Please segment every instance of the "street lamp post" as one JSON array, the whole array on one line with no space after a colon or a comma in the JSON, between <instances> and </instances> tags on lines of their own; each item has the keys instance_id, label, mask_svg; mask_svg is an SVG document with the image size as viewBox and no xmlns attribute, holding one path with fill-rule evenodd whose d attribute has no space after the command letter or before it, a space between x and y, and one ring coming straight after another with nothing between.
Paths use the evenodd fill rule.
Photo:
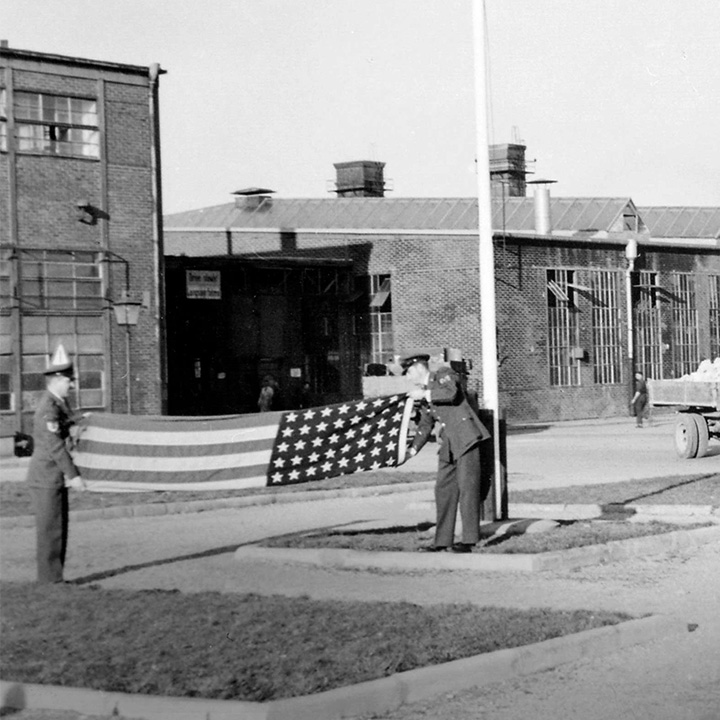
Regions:
<instances>
[{"instance_id":1,"label":"street lamp post","mask_svg":"<svg viewBox=\"0 0 720 720\"><path fill-rule=\"evenodd\" d=\"M634 324L632 290L632 277L635 265L635 261L638 256L638 244L636 240L631 238L627 243L625 249L625 256L628 261L625 274L627 325L627 346L628 368L628 379L631 398L634 392L634 378L635 366L634 349L635 344L634 333Z\"/></svg>"},{"instance_id":2,"label":"street lamp post","mask_svg":"<svg viewBox=\"0 0 720 720\"><path fill-rule=\"evenodd\" d=\"M131 387L130 328L138 324L139 314L142 303L138 301L131 300L126 289L122 294L120 301L113 303L113 308L118 325L125 328L126 384L126 402L127 414L131 414L132 407L131 394Z\"/></svg>"}]
</instances>

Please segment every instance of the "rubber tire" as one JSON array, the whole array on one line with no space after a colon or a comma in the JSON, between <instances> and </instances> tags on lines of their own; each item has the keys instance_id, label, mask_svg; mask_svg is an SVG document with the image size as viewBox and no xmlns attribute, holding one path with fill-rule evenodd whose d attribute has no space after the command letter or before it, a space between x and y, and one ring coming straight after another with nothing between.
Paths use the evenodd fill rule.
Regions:
<instances>
[{"instance_id":1,"label":"rubber tire","mask_svg":"<svg viewBox=\"0 0 720 720\"><path fill-rule=\"evenodd\" d=\"M705 456L707 452L709 440L709 429L705 417L699 414L692 414L691 416L694 420L698 428L698 445L695 457L700 458Z\"/></svg>"},{"instance_id":2,"label":"rubber tire","mask_svg":"<svg viewBox=\"0 0 720 720\"><path fill-rule=\"evenodd\" d=\"M698 424L695 421L692 414L681 414L678 419L675 426L675 447L678 457L685 459L690 459L696 457L698 448L699 436Z\"/></svg>"}]
</instances>

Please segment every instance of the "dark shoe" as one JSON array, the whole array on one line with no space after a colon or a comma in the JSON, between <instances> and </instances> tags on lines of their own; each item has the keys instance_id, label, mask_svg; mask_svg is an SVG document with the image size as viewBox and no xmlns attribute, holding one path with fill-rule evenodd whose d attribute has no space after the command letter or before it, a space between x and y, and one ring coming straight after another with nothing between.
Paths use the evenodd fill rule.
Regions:
<instances>
[{"instance_id":1,"label":"dark shoe","mask_svg":"<svg viewBox=\"0 0 720 720\"><path fill-rule=\"evenodd\" d=\"M428 552L432 553L437 552L443 552L447 550L448 547L431 545L420 548L420 552Z\"/></svg>"},{"instance_id":2,"label":"dark shoe","mask_svg":"<svg viewBox=\"0 0 720 720\"><path fill-rule=\"evenodd\" d=\"M457 543L452 546L452 552L457 553L471 553L474 546L473 544L463 543Z\"/></svg>"}]
</instances>

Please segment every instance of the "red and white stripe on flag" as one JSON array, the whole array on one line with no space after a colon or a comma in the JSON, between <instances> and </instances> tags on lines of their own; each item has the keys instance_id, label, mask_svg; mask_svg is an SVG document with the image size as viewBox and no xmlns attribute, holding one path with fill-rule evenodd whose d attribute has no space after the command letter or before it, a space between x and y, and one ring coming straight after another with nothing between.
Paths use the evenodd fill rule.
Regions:
<instances>
[{"instance_id":1,"label":"red and white stripe on flag","mask_svg":"<svg viewBox=\"0 0 720 720\"><path fill-rule=\"evenodd\" d=\"M276 412L210 418L138 416L96 413L82 421L74 457L81 474L92 491L121 492L172 490L184 491L238 489L304 482L400 464L405 460L406 437L413 404L404 394L287 412Z\"/></svg>"}]
</instances>

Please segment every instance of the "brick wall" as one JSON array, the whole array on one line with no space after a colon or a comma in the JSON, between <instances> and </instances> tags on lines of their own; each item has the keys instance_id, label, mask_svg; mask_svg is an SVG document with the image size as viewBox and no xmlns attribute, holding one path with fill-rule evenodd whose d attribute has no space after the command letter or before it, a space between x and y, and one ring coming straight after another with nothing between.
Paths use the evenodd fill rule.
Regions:
<instances>
[{"instance_id":1,"label":"brick wall","mask_svg":"<svg viewBox=\"0 0 720 720\"><path fill-rule=\"evenodd\" d=\"M12 69L14 90L63 95L106 99L99 118L104 117L106 156L100 159L85 159L16 153L18 240L20 246L53 249L73 248L100 251L103 247L129 263L130 288L133 299L150 298L150 307L142 309L137 327L131 328L131 374L132 410L134 414L158 414L161 410L160 357L158 311L153 304L156 296L157 272L153 239L154 211L148 79L134 70L124 72L121 65L110 68L87 68L73 66L71 59L67 66L38 64L38 71L27 70L28 59ZM112 310L109 306L104 312L109 355L106 359L106 379L110 411L126 412L126 377L125 330L117 325ZM0 190L3 200L0 204L0 240L8 242L8 154L0 155ZM125 286L125 268L120 262L107 265L109 279L107 297L111 302L118 300ZM77 203L84 199L108 214L93 224L78 222ZM12 58L2 58L3 63L13 67Z\"/></svg>"},{"instance_id":2,"label":"brick wall","mask_svg":"<svg viewBox=\"0 0 720 720\"><path fill-rule=\"evenodd\" d=\"M625 366L621 383L602 385L595 383L592 361L591 299L577 296L580 319L580 344L588 353L588 359L581 363L581 386L564 387L549 385L546 270L552 268L608 270L618 273L618 310L623 323L627 316L624 289L626 262L623 245L556 242L537 243L509 241L496 243L495 257L497 337L501 404L509 420L516 422L535 422L628 415L629 385ZM468 384L482 396L482 351L477 240L471 236L354 235L294 234L292 248L279 234L232 231L232 253L293 256L353 257L356 275L391 273L395 345L399 350L441 346L461 348L473 366ZM698 276L698 305L703 307L703 272L720 273L720 254L712 249L705 252L643 248L637 267L659 270L663 281L671 271L695 272ZM208 248L227 249L227 238L221 233L188 233L169 233L168 246L202 256ZM707 330L701 330L701 343L708 346ZM626 334L623 324L622 339L625 344Z\"/></svg>"}]
</instances>

